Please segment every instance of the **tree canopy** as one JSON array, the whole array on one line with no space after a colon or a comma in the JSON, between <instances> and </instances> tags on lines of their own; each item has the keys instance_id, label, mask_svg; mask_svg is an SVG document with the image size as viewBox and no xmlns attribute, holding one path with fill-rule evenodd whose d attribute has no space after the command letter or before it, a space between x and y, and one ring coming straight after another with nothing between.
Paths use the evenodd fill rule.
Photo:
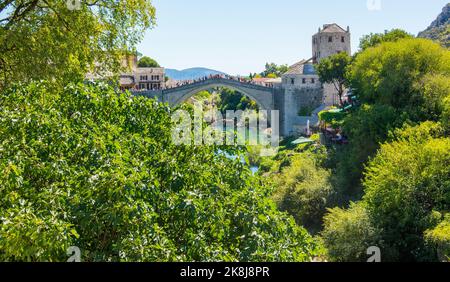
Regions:
<instances>
[{"instance_id":1,"label":"tree canopy","mask_svg":"<svg viewBox=\"0 0 450 282\"><path fill-rule=\"evenodd\" d=\"M347 209L333 209L325 217L325 227L322 234L331 260L364 261L363 250L371 245L381 247L383 261L434 261L449 254L450 239L445 233L448 229L449 199L449 159L450 140L448 136L449 123L450 71L450 52L430 40L406 38L391 42L382 42L357 54L348 71L349 84L357 95L362 105L352 110L344 119L342 130L350 138L349 146L337 150L331 159L335 162L332 183L340 196L348 196L345 200L361 201Z\"/></svg>"},{"instance_id":2,"label":"tree canopy","mask_svg":"<svg viewBox=\"0 0 450 282\"><path fill-rule=\"evenodd\" d=\"M401 29L392 29L391 31L387 31L384 33L371 33L368 35L363 36L360 40L360 44L359 46L362 51L366 50L367 48L374 47L384 42L393 42L406 38L413 38L414 36Z\"/></svg>"},{"instance_id":3,"label":"tree canopy","mask_svg":"<svg viewBox=\"0 0 450 282\"><path fill-rule=\"evenodd\" d=\"M386 258L392 260L434 260L434 254L424 245L424 235L425 231L436 226L442 220L442 215L450 212L450 165L450 139L443 136L441 127L429 121L413 128L407 127L395 134L397 140L382 146L377 156L369 163L364 184L366 193L364 199L374 224L384 231L380 232Z\"/></svg>"},{"instance_id":4,"label":"tree canopy","mask_svg":"<svg viewBox=\"0 0 450 282\"><path fill-rule=\"evenodd\" d=\"M272 78L279 77L289 70L287 65L278 65L274 63L266 63L265 68L266 69L262 72L260 74L261 77L268 77Z\"/></svg>"},{"instance_id":5,"label":"tree canopy","mask_svg":"<svg viewBox=\"0 0 450 282\"><path fill-rule=\"evenodd\" d=\"M341 52L321 60L321 62L315 67L322 83L331 83L335 88L337 90L341 105L343 102L342 97L344 93L344 87L347 83L346 76L347 69L353 59L345 52Z\"/></svg>"},{"instance_id":6,"label":"tree canopy","mask_svg":"<svg viewBox=\"0 0 450 282\"><path fill-rule=\"evenodd\" d=\"M153 68L160 67L160 65L153 59L149 57L145 56L138 61L138 67L146 67Z\"/></svg>"},{"instance_id":7,"label":"tree canopy","mask_svg":"<svg viewBox=\"0 0 450 282\"><path fill-rule=\"evenodd\" d=\"M0 89L14 82L29 82L33 80L47 80L52 81L54 85L64 85L69 82L82 80L88 72L95 74L113 74L121 68L122 58L130 52L134 52L134 47L141 39L145 30L153 26L155 17L155 10L150 0L126 0L122 1L108 0L89 1L85 0L79 0L80 5L70 6L68 1L26 0L7 0L0 3Z\"/></svg>"},{"instance_id":8,"label":"tree canopy","mask_svg":"<svg viewBox=\"0 0 450 282\"><path fill-rule=\"evenodd\" d=\"M407 110L409 114L425 120L428 118L421 110L425 108L430 101L426 98L431 94L428 94L419 87L425 83L431 88L430 83L438 83L434 80L430 80L431 76L441 75L446 77L439 83L445 83L450 74L450 52L432 41L423 39L403 39L396 42L387 42L376 47L368 49L357 56L349 71L349 77L352 86L360 99L363 103L378 103L392 106L398 109L403 109ZM431 103L431 107L435 107L435 103ZM437 91L434 95L438 95Z\"/></svg>"}]
</instances>

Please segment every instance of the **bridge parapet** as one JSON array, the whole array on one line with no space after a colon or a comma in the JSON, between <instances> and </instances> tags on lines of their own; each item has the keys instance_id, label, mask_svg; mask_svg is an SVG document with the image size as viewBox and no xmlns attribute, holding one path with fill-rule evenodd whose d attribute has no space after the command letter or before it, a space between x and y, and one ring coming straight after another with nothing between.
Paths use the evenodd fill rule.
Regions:
<instances>
[{"instance_id":1,"label":"bridge parapet","mask_svg":"<svg viewBox=\"0 0 450 282\"><path fill-rule=\"evenodd\" d=\"M189 84L184 85L177 87L172 88L163 90L163 93L166 94L183 90L185 90L197 88L200 86L207 85L214 85L218 84L223 85L228 85L236 87L244 87L259 90L266 91L270 91L274 88L257 85L251 83L241 82L237 80L232 79L220 78L212 78L210 79L202 80Z\"/></svg>"}]
</instances>

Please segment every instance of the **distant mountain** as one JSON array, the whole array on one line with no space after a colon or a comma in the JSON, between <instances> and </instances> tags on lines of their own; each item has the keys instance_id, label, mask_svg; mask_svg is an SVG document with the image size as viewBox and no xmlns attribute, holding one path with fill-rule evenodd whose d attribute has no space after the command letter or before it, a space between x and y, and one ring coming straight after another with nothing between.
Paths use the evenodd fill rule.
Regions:
<instances>
[{"instance_id":1,"label":"distant mountain","mask_svg":"<svg viewBox=\"0 0 450 282\"><path fill-rule=\"evenodd\" d=\"M221 74L225 75L225 73L218 71L210 69L204 68L190 68L185 70L167 69L165 70L166 74L170 79L177 80L192 80L201 78L206 76L213 75Z\"/></svg>"},{"instance_id":2,"label":"distant mountain","mask_svg":"<svg viewBox=\"0 0 450 282\"><path fill-rule=\"evenodd\" d=\"M436 20L432 22L432 23L425 31L418 33L418 37L426 38L434 40L440 43L445 47L450 48L450 2L443 8L442 12L438 16Z\"/></svg>"}]
</instances>

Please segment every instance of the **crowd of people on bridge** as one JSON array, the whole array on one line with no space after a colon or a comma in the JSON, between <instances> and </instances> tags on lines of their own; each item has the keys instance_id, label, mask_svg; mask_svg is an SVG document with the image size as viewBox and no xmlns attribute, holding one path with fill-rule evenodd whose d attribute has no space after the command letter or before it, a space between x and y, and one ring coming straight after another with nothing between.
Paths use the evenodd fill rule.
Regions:
<instances>
[{"instance_id":1,"label":"crowd of people on bridge","mask_svg":"<svg viewBox=\"0 0 450 282\"><path fill-rule=\"evenodd\" d=\"M245 78L238 76L232 76L225 74L210 74L212 75L202 77L198 79L180 81L176 81L178 82L172 84L166 85L166 89L170 89L193 84L201 82L212 79L225 79L237 81L241 83L243 83L257 85L253 80Z\"/></svg>"}]
</instances>

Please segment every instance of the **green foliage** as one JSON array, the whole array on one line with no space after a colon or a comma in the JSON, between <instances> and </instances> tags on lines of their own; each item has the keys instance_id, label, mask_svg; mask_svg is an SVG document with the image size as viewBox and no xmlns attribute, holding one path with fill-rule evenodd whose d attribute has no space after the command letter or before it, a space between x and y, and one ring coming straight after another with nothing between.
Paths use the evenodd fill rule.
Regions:
<instances>
[{"instance_id":1,"label":"green foliage","mask_svg":"<svg viewBox=\"0 0 450 282\"><path fill-rule=\"evenodd\" d=\"M145 56L141 58L138 63L138 67L149 68L157 68L161 66L153 59L149 57Z\"/></svg>"},{"instance_id":2,"label":"green foliage","mask_svg":"<svg viewBox=\"0 0 450 282\"><path fill-rule=\"evenodd\" d=\"M1 19L0 24L0 90L11 83L49 80L56 86L64 86L67 82L80 81L84 79L87 72L91 71L96 74L104 74L117 73L121 67L122 60L127 51L132 51L143 35L144 31L154 25L155 11L150 0L127 0L123 1L109 0L92 1L88 6L83 0L79 10L69 10L66 1L55 1L13 0L0 4Z\"/></svg>"},{"instance_id":3,"label":"green foliage","mask_svg":"<svg viewBox=\"0 0 450 282\"><path fill-rule=\"evenodd\" d=\"M364 166L368 159L377 152L380 142L384 142L388 136L389 130L399 127L403 123L404 119L394 108L382 105L363 105L356 111L348 114L345 118L343 124L343 130L350 140L347 146L336 148L334 154L330 156L330 166L334 168L334 171L332 179L333 185L338 194L336 203L341 204L348 203L348 200L359 200L363 193L361 185L361 180Z\"/></svg>"},{"instance_id":4,"label":"green foliage","mask_svg":"<svg viewBox=\"0 0 450 282\"><path fill-rule=\"evenodd\" d=\"M378 155L368 164L364 185L366 194L363 199L367 203L367 207L376 226L383 230L381 234L387 248L390 252L388 258L392 260L425 260L434 259L424 244L423 237L424 232L436 224L433 210L443 213L450 211L450 165L450 138L432 136L440 134L439 126L428 122L415 127L406 129L403 135L399 135L396 141L382 145Z\"/></svg>"},{"instance_id":5,"label":"green foliage","mask_svg":"<svg viewBox=\"0 0 450 282\"><path fill-rule=\"evenodd\" d=\"M440 261L445 261L450 262L450 215L447 215L444 221L443 221L438 225L432 229L426 230L424 237L426 242L430 245L435 247L437 251L437 255Z\"/></svg>"},{"instance_id":6,"label":"green foliage","mask_svg":"<svg viewBox=\"0 0 450 282\"><path fill-rule=\"evenodd\" d=\"M351 67L349 73L351 84L359 98L362 102L371 104L378 103L392 106L398 109L405 109L413 119L425 120L428 118L425 113L421 111L421 107L426 108L423 104L427 103L427 97L418 85L431 75L433 76L440 75L448 77L450 74L450 51L447 50L428 40L420 39L403 39L396 42L390 42L384 43L374 48L370 48L358 55Z\"/></svg>"},{"instance_id":7,"label":"green foliage","mask_svg":"<svg viewBox=\"0 0 450 282\"><path fill-rule=\"evenodd\" d=\"M273 176L276 189L273 197L279 209L293 215L299 225L305 226L309 231L315 233L321 229L322 222L322 218L326 211L327 205L331 192L331 187L329 183L330 172L320 167L312 153L306 152L305 153L297 154L289 158L290 164L283 168L280 173Z\"/></svg>"},{"instance_id":8,"label":"green foliage","mask_svg":"<svg viewBox=\"0 0 450 282\"><path fill-rule=\"evenodd\" d=\"M422 117L427 119L436 121L442 118L443 113L446 111L446 98L450 96L450 75L434 74L430 74L425 76L422 81L417 82L417 88L421 94L421 99L419 105L411 105L409 111L412 112L415 108L418 112L422 113Z\"/></svg>"},{"instance_id":9,"label":"green foliage","mask_svg":"<svg viewBox=\"0 0 450 282\"><path fill-rule=\"evenodd\" d=\"M350 145L343 148L337 148L335 154L331 156L331 163L334 164L335 172L332 179L335 188L339 193L338 203L344 203L350 199L359 200L362 194L361 181L363 168L369 158L375 154L381 143L387 140L389 131L401 127L405 121L418 122L429 120L442 120L446 108L445 99L449 92L448 74L450 62L449 52L437 45L427 40L417 39L403 39L396 42L385 42L378 45L374 48L369 48L359 54L349 68L351 86L364 104L355 111L351 112L344 120L342 127L344 134L349 137ZM443 64L447 60L448 65Z\"/></svg>"},{"instance_id":10,"label":"green foliage","mask_svg":"<svg viewBox=\"0 0 450 282\"><path fill-rule=\"evenodd\" d=\"M447 129L450 133L450 95L448 95L444 100L443 106L443 110L442 121L444 125Z\"/></svg>"},{"instance_id":11,"label":"green foliage","mask_svg":"<svg viewBox=\"0 0 450 282\"><path fill-rule=\"evenodd\" d=\"M414 36L400 29L393 29L390 31L388 31L384 33L372 33L368 35L366 35L361 38L359 47L363 51L371 47L375 47L385 42L395 42L401 39L410 38L414 38Z\"/></svg>"},{"instance_id":12,"label":"green foliage","mask_svg":"<svg viewBox=\"0 0 450 282\"><path fill-rule=\"evenodd\" d=\"M344 87L347 83L346 72L347 74L347 69L351 63L352 59L346 52L342 52L324 59L315 67L322 83L329 83L333 84L337 91L340 99L340 103L342 104L342 96L344 91Z\"/></svg>"},{"instance_id":13,"label":"green foliage","mask_svg":"<svg viewBox=\"0 0 450 282\"><path fill-rule=\"evenodd\" d=\"M257 110L259 107L255 101L240 93L234 90L227 88L220 88L220 100L217 106L222 113L224 113L228 110Z\"/></svg>"},{"instance_id":14,"label":"green foliage","mask_svg":"<svg viewBox=\"0 0 450 282\"><path fill-rule=\"evenodd\" d=\"M368 246L375 245L382 248L383 261L424 261L437 259L436 248L439 256L446 254L446 226L435 227L442 221L440 214L449 214L450 204L450 140L448 136L450 113L450 89L449 85L450 61L450 52L428 40L405 38L411 36L399 31L383 35L372 35L363 39L363 51L358 54L348 69L349 84L363 104L355 111L350 112L344 119L341 130L349 137L349 145L335 148L325 164L333 170L331 181L336 198L335 205L344 206L351 200L363 200L346 210L335 208L325 217L325 228L322 235L330 260L341 261L364 261L366 257L364 253ZM320 117L329 121L331 117Z\"/></svg>"},{"instance_id":15,"label":"green foliage","mask_svg":"<svg viewBox=\"0 0 450 282\"><path fill-rule=\"evenodd\" d=\"M361 204L354 204L353 202L347 210L336 208L330 209L328 214L324 218L324 229L321 233L327 252L327 256L331 261L342 262L364 262L368 259L366 252L367 248L371 246L379 246L379 231L372 225L370 217L365 207Z\"/></svg>"},{"instance_id":16,"label":"green foliage","mask_svg":"<svg viewBox=\"0 0 450 282\"><path fill-rule=\"evenodd\" d=\"M266 63L264 71L258 75L255 76L255 78L260 77L265 77L272 78L281 77L284 73L288 71L288 66L286 65L278 65L274 63Z\"/></svg>"},{"instance_id":17,"label":"green foliage","mask_svg":"<svg viewBox=\"0 0 450 282\"><path fill-rule=\"evenodd\" d=\"M322 121L330 125L334 128L338 128L341 127L343 122L346 115L346 112L342 111L330 110L325 110L327 111L322 111L318 114L320 121Z\"/></svg>"},{"instance_id":18,"label":"green foliage","mask_svg":"<svg viewBox=\"0 0 450 282\"><path fill-rule=\"evenodd\" d=\"M212 98L212 94L208 91L202 91L198 93L194 96L195 99L202 100L208 100Z\"/></svg>"},{"instance_id":19,"label":"green foliage","mask_svg":"<svg viewBox=\"0 0 450 282\"><path fill-rule=\"evenodd\" d=\"M314 107L308 106L301 106L297 114L299 116L311 116L314 109Z\"/></svg>"},{"instance_id":20,"label":"green foliage","mask_svg":"<svg viewBox=\"0 0 450 282\"><path fill-rule=\"evenodd\" d=\"M304 229L296 226L293 219L277 211L269 197L271 190L261 185L257 177L238 159L231 159L218 152L220 148L209 146L178 146L172 143L170 110L156 101L118 93L106 86L69 85L61 92L51 92L46 84L32 84L28 86L17 86L3 93L0 102L0 261L65 261L67 246L79 246L83 261L307 261L318 253L317 245Z\"/></svg>"}]
</instances>

